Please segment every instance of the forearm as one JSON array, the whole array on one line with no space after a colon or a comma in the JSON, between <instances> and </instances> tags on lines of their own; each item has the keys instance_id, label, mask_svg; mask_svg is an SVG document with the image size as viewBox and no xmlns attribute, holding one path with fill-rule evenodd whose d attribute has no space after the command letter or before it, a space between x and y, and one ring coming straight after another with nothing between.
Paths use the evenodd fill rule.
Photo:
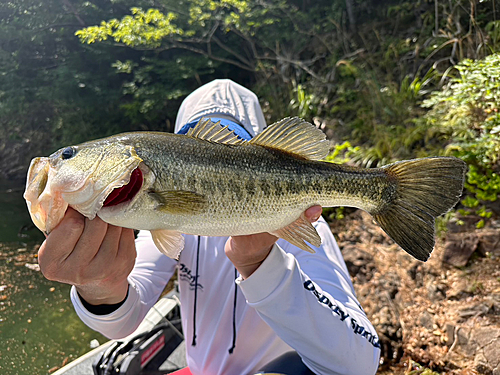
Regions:
<instances>
[{"instance_id":1,"label":"forearm","mask_svg":"<svg viewBox=\"0 0 500 375\"><path fill-rule=\"evenodd\" d=\"M293 256L276 247L271 252L266 260L248 279L239 281L242 290L249 303L285 342L295 349L301 356L305 364L315 372L321 374L331 373L348 374L374 374L377 368L380 352L375 331L356 301L343 286L323 278L319 282L324 289L310 279L301 269ZM330 271L333 275L336 271L333 267Z\"/></svg>"}]
</instances>

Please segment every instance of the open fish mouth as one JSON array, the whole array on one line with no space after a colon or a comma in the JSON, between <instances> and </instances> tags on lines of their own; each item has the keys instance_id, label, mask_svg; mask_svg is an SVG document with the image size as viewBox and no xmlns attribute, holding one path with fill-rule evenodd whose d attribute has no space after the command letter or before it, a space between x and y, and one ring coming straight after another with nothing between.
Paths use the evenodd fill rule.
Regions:
<instances>
[{"instance_id":1,"label":"open fish mouth","mask_svg":"<svg viewBox=\"0 0 500 375\"><path fill-rule=\"evenodd\" d=\"M109 207L113 206L132 200L135 196L140 190L143 184L143 174L139 167L132 171L129 183L123 186L113 189L110 194L106 198L102 207Z\"/></svg>"}]
</instances>

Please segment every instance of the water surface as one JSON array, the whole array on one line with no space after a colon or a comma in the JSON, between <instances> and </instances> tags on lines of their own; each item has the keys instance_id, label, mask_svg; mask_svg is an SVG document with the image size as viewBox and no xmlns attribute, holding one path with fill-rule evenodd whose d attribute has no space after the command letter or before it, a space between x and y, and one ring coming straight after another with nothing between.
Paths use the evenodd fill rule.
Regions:
<instances>
[{"instance_id":1,"label":"water surface","mask_svg":"<svg viewBox=\"0 0 500 375\"><path fill-rule=\"evenodd\" d=\"M73 360L90 349L89 344L92 339L97 339L102 343L105 339L85 326L78 318L69 299L69 286L46 280L36 268L37 264L36 254L39 245L43 240L43 236L37 229L33 228L22 196L23 188L19 183L0 181L0 374L8 375L39 374L48 374L67 362Z\"/></svg>"}]
</instances>

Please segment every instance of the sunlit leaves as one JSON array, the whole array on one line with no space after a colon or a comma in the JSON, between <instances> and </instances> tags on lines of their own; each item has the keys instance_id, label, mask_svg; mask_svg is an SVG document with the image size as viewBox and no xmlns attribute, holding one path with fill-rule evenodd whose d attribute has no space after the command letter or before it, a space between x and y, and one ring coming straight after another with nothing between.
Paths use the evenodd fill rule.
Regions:
<instances>
[{"instance_id":1,"label":"sunlit leaves","mask_svg":"<svg viewBox=\"0 0 500 375\"><path fill-rule=\"evenodd\" d=\"M143 46L145 45L155 47L159 46L162 39L169 36L177 35L181 35L185 32L172 23L177 17L174 13L170 13L164 14L157 9L151 9L144 11L140 8L131 8L132 15L127 15L120 20L114 19L107 21L102 21L99 26L93 26L77 31L76 34L83 42L90 44L99 41L107 40L109 36L116 41L132 47Z\"/></svg>"},{"instance_id":2,"label":"sunlit leaves","mask_svg":"<svg viewBox=\"0 0 500 375\"><path fill-rule=\"evenodd\" d=\"M192 25L198 28L203 28L214 21L222 23L222 28L228 28L227 32L233 27L238 27L240 23L240 16L249 10L248 1L242 0L191 0L189 4L188 12L189 18L183 28L176 25L172 22L180 16L172 12L165 14L157 9L144 10L136 7L131 9L132 15L124 16L121 20L115 19L103 21L97 26L91 26L78 31L76 35L84 42L90 44L111 38L115 41L132 47L147 46L154 48L160 46L162 39L181 36L190 37L195 35L197 31L189 29L188 25Z\"/></svg>"}]
</instances>

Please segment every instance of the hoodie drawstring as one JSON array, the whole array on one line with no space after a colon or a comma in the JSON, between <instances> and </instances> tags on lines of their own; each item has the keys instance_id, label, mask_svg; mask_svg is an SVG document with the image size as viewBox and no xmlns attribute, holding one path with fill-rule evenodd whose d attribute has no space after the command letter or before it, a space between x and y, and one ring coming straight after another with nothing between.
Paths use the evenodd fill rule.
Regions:
<instances>
[{"instance_id":1,"label":"hoodie drawstring","mask_svg":"<svg viewBox=\"0 0 500 375\"><path fill-rule=\"evenodd\" d=\"M194 299L193 318L193 333L192 346L196 346L196 313L197 301L198 279L198 268L199 264L200 242L200 236L198 236L197 239L197 253L196 260L195 281Z\"/></svg>"},{"instance_id":2,"label":"hoodie drawstring","mask_svg":"<svg viewBox=\"0 0 500 375\"><path fill-rule=\"evenodd\" d=\"M192 346L196 346L196 317L197 301L198 279L199 262L200 244L200 235L197 238L197 249L196 262L195 279L195 283L193 311L193 333ZM234 283L234 291L233 312L232 331L233 329L232 346L228 349L229 354L232 354L234 350L236 341L236 318L237 296L237 292L238 288L236 283ZM236 268L234 270L234 279L238 278L238 272Z\"/></svg>"},{"instance_id":3,"label":"hoodie drawstring","mask_svg":"<svg viewBox=\"0 0 500 375\"><path fill-rule=\"evenodd\" d=\"M234 282L234 293L233 314L233 320L232 325L233 333L232 346L228 349L229 354L232 354L234 350L236 341L236 316L237 296L237 292L238 288L236 283ZM238 276L236 268L235 267L235 273L234 278L235 280Z\"/></svg>"}]
</instances>

